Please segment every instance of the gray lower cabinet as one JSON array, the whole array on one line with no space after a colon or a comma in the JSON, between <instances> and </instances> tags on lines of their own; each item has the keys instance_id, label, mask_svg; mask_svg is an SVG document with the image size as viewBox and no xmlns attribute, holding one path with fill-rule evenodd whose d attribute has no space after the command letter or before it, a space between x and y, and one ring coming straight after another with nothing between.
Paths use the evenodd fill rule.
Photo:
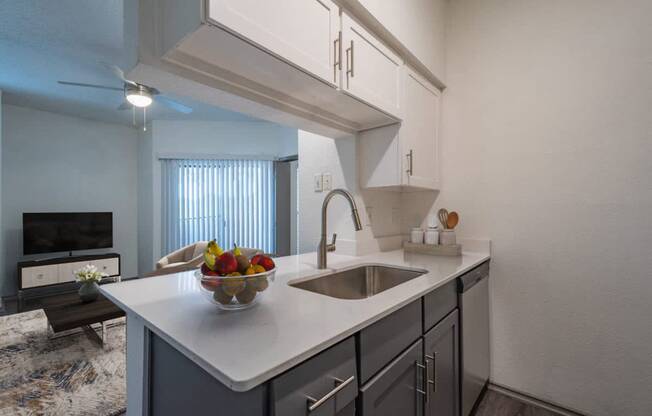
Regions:
<instances>
[{"instance_id":1,"label":"gray lower cabinet","mask_svg":"<svg viewBox=\"0 0 652 416\"><path fill-rule=\"evenodd\" d=\"M423 362L423 343L420 339L402 353L363 386L360 390L360 409L359 416L412 416L421 415L423 399L421 391Z\"/></svg>"},{"instance_id":2,"label":"gray lower cabinet","mask_svg":"<svg viewBox=\"0 0 652 416\"><path fill-rule=\"evenodd\" d=\"M457 308L447 316L434 327L424 335L424 353L427 369L426 398L426 416L459 416L460 397L459 392L459 314Z\"/></svg>"},{"instance_id":3,"label":"gray lower cabinet","mask_svg":"<svg viewBox=\"0 0 652 416\"><path fill-rule=\"evenodd\" d=\"M272 380L270 384L270 414L278 416L304 416L309 414L313 416L355 416L355 400L358 394L358 380L356 367L355 338L350 337L316 356L311 358Z\"/></svg>"},{"instance_id":4,"label":"gray lower cabinet","mask_svg":"<svg viewBox=\"0 0 652 416\"><path fill-rule=\"evenodd\" d=\"M227 387L157 335L150 333L149 368L149 379L147 396L148 402L145 406L145 414L149 416L176 416L180 415L209 416L228 414L243 416L266 416L267 398L267 385L261 385L247 392L235 392Z\"/></svg>"}]
</instances>

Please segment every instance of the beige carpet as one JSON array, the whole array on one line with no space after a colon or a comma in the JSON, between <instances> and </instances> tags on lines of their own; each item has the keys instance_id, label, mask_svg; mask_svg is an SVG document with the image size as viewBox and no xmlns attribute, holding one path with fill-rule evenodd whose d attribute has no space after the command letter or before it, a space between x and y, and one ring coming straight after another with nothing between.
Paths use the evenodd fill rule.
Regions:
<instances>
[{"instance_id":1,"label":"beige carpet","mask_svg":"<svg viewBox=\"0 0 652 416\"><path fill-rule=\"evenodd\" d=\"M100 416L121 414L125 409L126 398L125 377L125 331L124 318L117 320L118 325L108 329L107 341L103 348L84 333L80 333L56 339L47 338L46 317L42 310L8 316L0 317L0 415L89 415Z\"/></svg>"}]
</instances>

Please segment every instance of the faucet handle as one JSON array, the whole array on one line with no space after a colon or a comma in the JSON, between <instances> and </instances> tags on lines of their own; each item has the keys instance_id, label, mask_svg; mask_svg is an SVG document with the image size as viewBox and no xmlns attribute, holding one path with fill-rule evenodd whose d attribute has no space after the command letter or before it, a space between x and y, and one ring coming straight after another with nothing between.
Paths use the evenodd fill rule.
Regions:
<instances>
[{"instance_id":1,"label":"faucet handle","mask_svg":"<svg viewBox=\"0 0 652 416\"><path fill-rule=\"evenodd\" d=\"M332 252L336 250L336 245L337 233L334 233L332 238L332 242L329 244L327 244L327 250L328 252Z\"/></svg>"}]
</instances>

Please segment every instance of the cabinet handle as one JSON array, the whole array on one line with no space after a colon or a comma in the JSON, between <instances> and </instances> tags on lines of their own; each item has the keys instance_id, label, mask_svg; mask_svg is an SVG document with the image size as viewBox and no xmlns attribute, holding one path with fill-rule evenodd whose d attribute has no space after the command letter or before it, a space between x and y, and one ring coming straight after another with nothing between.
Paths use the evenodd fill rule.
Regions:
<instances>
[{"instance_id":1,"label":"cabinet handle","mask_svg":"<svg viewBox=\"0 0 652 416\"><path fill-rule=\"evenodd\" d=\"M415 390L417 397L417 402L418 400L418 396L421 395L425 397L425 402L428 402L429 398L429 396L427 386L423 390L419 388L418 377L419 370L424 370L426 374L425 377L427 381L428 374L427 376L427 365L425 366L421 364L417 361L415 361L415 367L417 374L417 384L415 388Z\"/></svg>"},{"instance_id":2,"label":"cabinet handle","mask_svg":"<svg viewBox=\"0 0 652 416\"><path fill-rule=\"evenodd\" d=\"M409 176L412 176L413 174L413 151L414 150L410 149L409 153L406 154L406 156L408 160L408 168L406 171Z\"/></svg>"},{"instance_id":3,"label":"cabinet handle","mask_svg":"<svg viewBox=\"0 0 652 416\"><path fill-rule=\"evenodd\" d=\"M436 354L435 352L432 356L427 354L425 355L426 365L426 390L428 390L428 385L432 385L433 387L433 391L437 393L436 380ZM433 362L433 376L434 376L432 380L428 378L428 360L432 360Z\"/></svg>"},{"instance_id":4,"label":"cabinet handle","mask_svg":"<svg viewBox=\"0 0 652 416\"><path fill-rule=\"evenodd\" d=\"M350 42L350 47L346 49L347 64L347 68L346 72L347 76L347 80L349 79L349 75L352 79L355 75L354 74L354 43L352 39Z\"/></svg>"},{"instance_id":5,"label":"cabinet handle","mask_svg":"<svg viewBox=\"0 0 652 416\"><path fill-rule=\"evenodd\" d=\"M326 402L344 388L355 380L355 376L352 376L347 379L343 381L335 377L335 388L319 399L315 399L307 395L307 410L309 414L314 411Z\"/></svg>"},{"instance_id":6,"label":"cabinet handle","mask_svg":"<svg viewBox=\"0 0 652 416\"><path fill-rule=\"evenodd\" d=\"M432 356L433 364L433 381L432 379L433 392L437 393L437 352L435 351Z\"/></svg>"},{"instance_id":7,"label":"cabinet handle","mask_svg":"<svg viewBox=\"0 0 652 416\"><path fill-rule=\"evenodd\" d=\"M342 69L342 53L341 43L342 33L343 32L339 31L338 35L334 42L333 49L334 47L334 65L333 63L334 71L334 82L337 83L337 72Z\"/></svg>"}]
</instances>

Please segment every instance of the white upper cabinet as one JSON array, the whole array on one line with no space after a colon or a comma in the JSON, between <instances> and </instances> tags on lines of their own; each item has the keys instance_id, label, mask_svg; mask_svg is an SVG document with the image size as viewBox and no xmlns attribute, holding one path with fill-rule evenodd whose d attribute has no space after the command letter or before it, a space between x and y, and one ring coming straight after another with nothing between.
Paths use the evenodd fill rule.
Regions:
<instances>
[{"instance_id":1,"label":"white upper cabinet","mask_svg":"<svg viewBox=\"0 0 652 416\"><path fill-rule=\"evenodd\" d=\"M361 188L382 188L400 190L408 188L432 190L440 189L439 141L438 133L441 98L440 91L410 68L405 66L403 81L403 100L404 119L400 125L389 126L362 132L359 136L359 159Z\"/></svg>"},{"instance_id":2,"label":"white upper cabinet","mask_svg":"<svg viewBox=\"0 0 652 416\"><path fill-rule=\"evenodd\" d=\"M349 94L374 106L391 115L401 118L401 69L403 64L402 59L364 28L345 13L342 13L342 59L343 71L342 88Z\"/></svg>"},{"instance_id":3,"label":"white upper cabinet","mask_svg":"<svg viewBox=\"0 0 652 416\"><path fill-rule=\"evenodd\" d=\"M339 51L338 47L340 26L339 7L330 0L290 0L276 1L244 0L208 0L208 19L220 26L238 35L315 76L335 86L339 84L339 68L335 66Z\"/></svg>"},{"instance_id":4,"label":"white upper cabinet","mask_svg":"<svg viewBox=\"0 0 652 416\"><path fill-rule=\"evenodd\" d=\"M136 81L153 83L169 93L182 95L235 111L242 112L280 123L337 137L372 128L389 125L400 121L399 100L400 91L396 80L401 61L377 40L359 27L355 33L348 29L349 61L352 68L348 90L344 84L342 19L340 9L332 0L191 0L177 1L141 0L139 65L129 73Z\"/></svg>"},{"instance_id":5,"label":"white upper cabinet","mask_svg":"<svg viewBox=\"0 0 652 416\"><path fill-rule=\"evenodd\" d=\"M403 171L403 183L413 187L431 189L439 189L439 168L438 130L440 111L440 92L410 68L406 67L404 89L405 117L400 132L400 141L403 152L406 156L406 167Z\"/></svg>"},{"instance_id":6,"label":"white upper cabinet","mask_svg":"<svg viewBox=\"0 0 652 416\"><path fill-rule=\"evenodd\" d=\"M343 0L343 2L353 9L364 12L381 25L388 32L412 55L422 64L441 82L445 83L445 16L448 0ZM406 57L407 62L411 61Z\"/></svg>"}]
</instances>

